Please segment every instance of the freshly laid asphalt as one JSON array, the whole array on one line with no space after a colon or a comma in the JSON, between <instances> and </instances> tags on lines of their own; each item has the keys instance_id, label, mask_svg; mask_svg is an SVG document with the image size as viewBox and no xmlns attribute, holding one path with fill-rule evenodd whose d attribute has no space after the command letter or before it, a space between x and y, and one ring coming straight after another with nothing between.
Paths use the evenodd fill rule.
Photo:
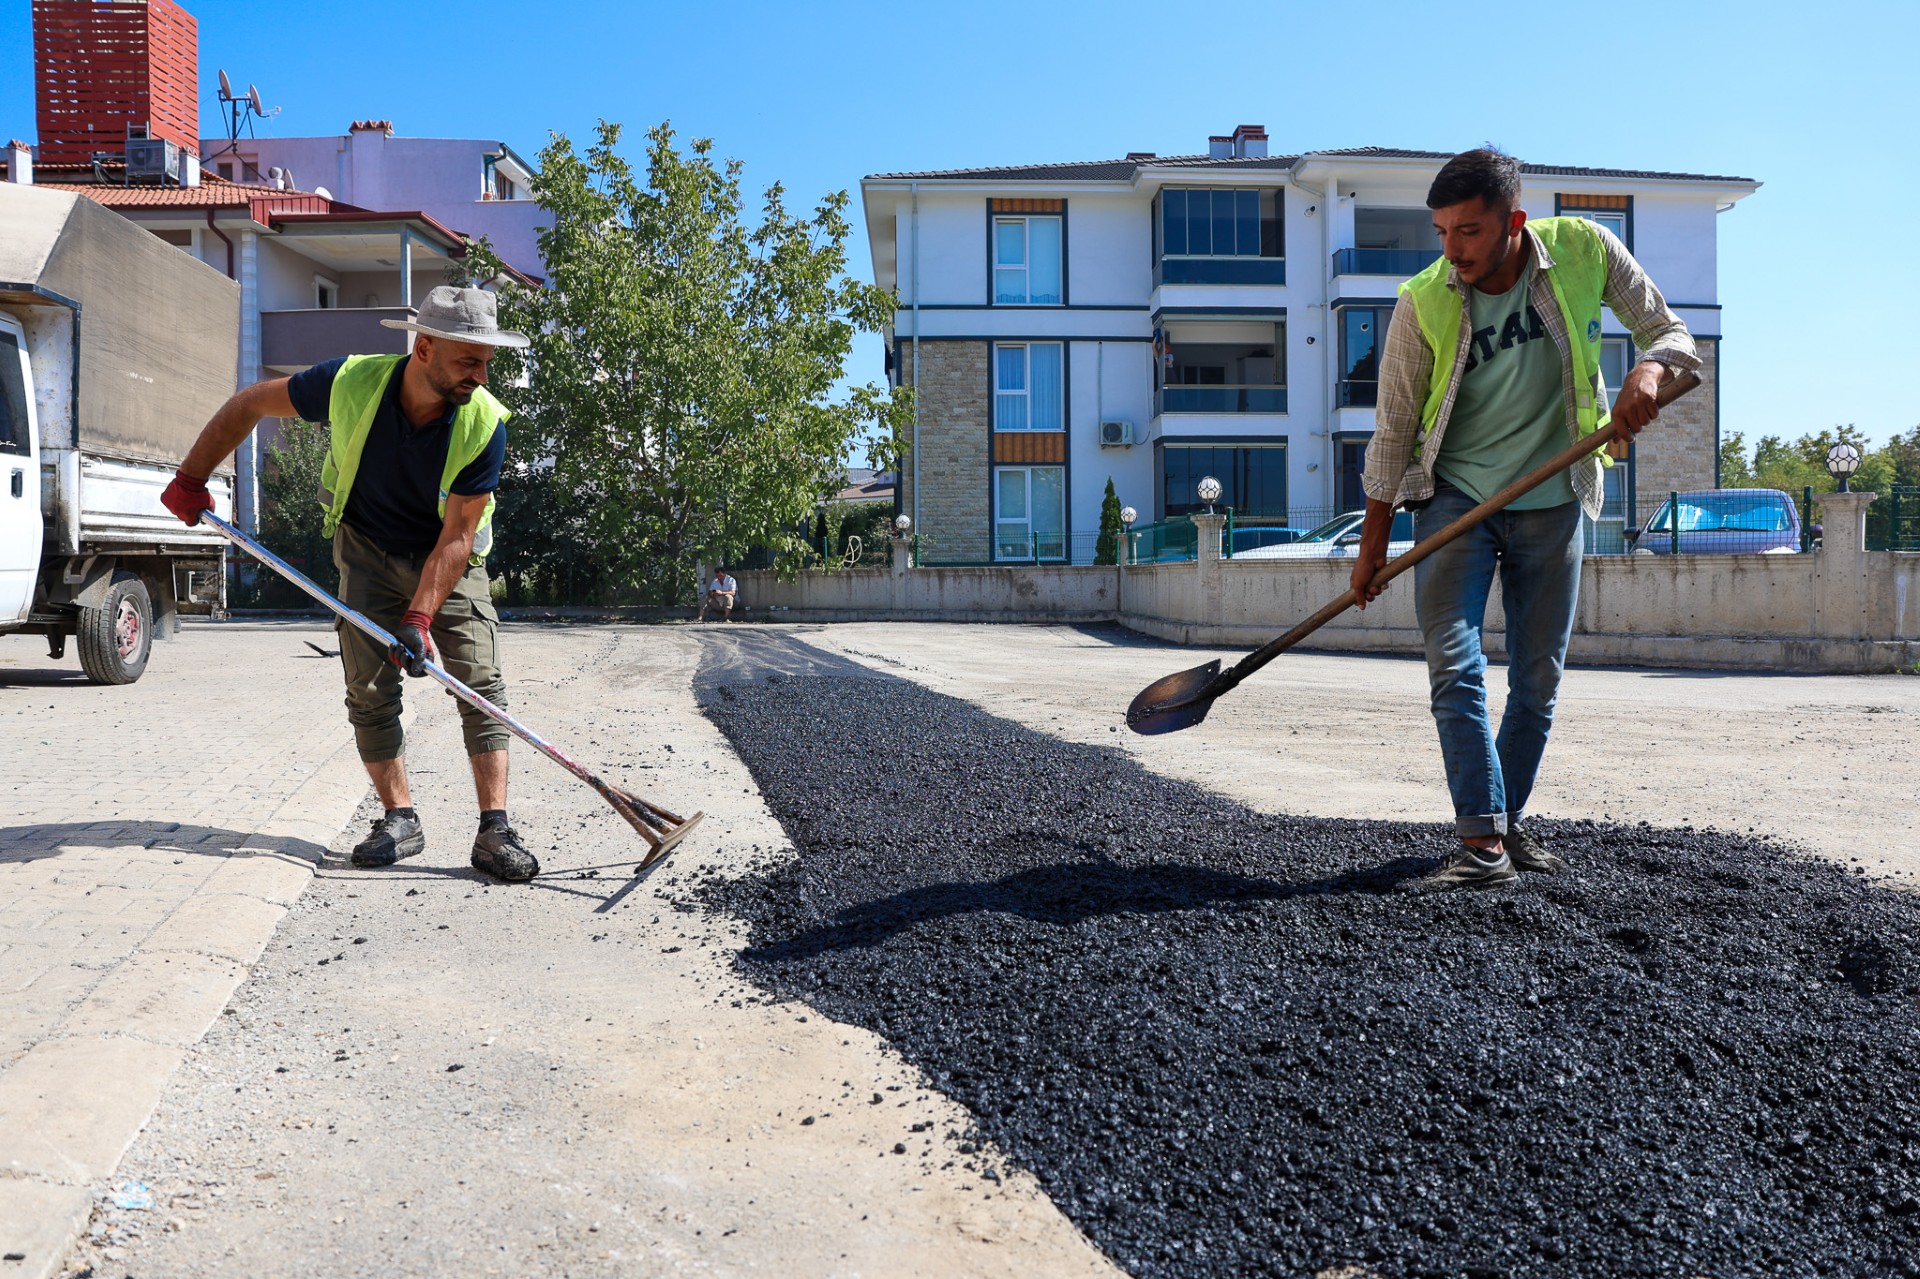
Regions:
<instances>
[{"instance_id":1,"label":"freshly laid asphalt","mask_svg":"<svg viewBox=\"0 0 1920 1279\"><path fill-rule=\"evenodd\" d=\"M737 658L706 672L706 706L798 850L748 876L712 875L690 889L701 906L751 925L738 965L755 983L879 1035L974 1116L959 1152L988 1141L1025 1167L1094 1243L1134 1275L1300 1274L1356 1265L1381 1275L1920 1275L1920 899L1763 840L1704 829L1539 822L1574 871L1480 892L1423 893L1415 882L1450 846L1442 827L1259 814L1204 788L1145 770L1124 752L1060 741L904 680L816 672L783 658L772 676Z\"/></svg>"}]
</instances>

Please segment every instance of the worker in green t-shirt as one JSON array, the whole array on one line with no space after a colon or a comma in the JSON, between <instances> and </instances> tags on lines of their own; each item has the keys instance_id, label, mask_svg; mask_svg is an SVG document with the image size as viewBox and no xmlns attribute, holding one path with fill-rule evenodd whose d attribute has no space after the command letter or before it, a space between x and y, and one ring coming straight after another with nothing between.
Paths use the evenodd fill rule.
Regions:
<instances>
[{"instance_id":1,"label":"worker in green t-shirt","mask_svg":"<svg viewBox=\"0 0 1920 1279\"><path fill-rule=\"evenodd\" d=\"M1611 415L1634 434L1656 418L1659 382L1700 365L1691 336L1618 237L1589 219L1553 218L1530 223L1521 204L1520 167L1511 157L1487 149L1456 155L1440 170L1427 195L1443 257L1403 286L1385 338L1374 433L1363 470L1366 514L1351 581L1362 608L1382 590L1372 579L1385 560L1392 513L1399 504L1414 508L1417 537L1427 537L1605 423L1605 393L1597 375L1603 304L1628 327L1642 356L1618 388ZM1524 826L1525 813L1551 728L1578 596L1582 515L1598 518L1603 496L1602 461L1596 455L1537 488L1415 566L1415 600L1429 667L1430 688L1460 843L1429 880L1437 886L1498 884L1521 871L1554 872L1567 865ZM1497 568L1507 625L1508 695L1497 737L1489 721L1481 629Z\"/></svg>"}]
</instances>

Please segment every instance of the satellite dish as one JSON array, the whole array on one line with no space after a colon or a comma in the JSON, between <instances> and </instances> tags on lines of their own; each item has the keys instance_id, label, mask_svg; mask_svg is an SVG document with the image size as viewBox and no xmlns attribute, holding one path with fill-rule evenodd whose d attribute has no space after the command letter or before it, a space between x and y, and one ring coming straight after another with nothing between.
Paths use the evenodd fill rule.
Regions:
<instances>
[{"instance_id":1,"label":"satellite dish","mask_svg":"<svg viewBox=\"0 0 1920 1279\"><path fill-rule=\"evenodd\" d=\"M314 194L323 198L331 200L332 196L331 192L324 186L316 186L313 191Z\"/></svg>"},{"instance_id":2,"label":"satellite dish","mask_svg":"<svg viewBox=\"0 0 1920 1279\"><path fill-rule=\"evenodd\" d=\"M251 110L257 115L264 117L265 112L257 86L249 84L248 100Z\"/></svg>"},{"instance_id":3,"label":"satellite dish","mask_svg":"<svg viewBox=\"0 0 1920 1279\"><path fill-rule=\"evenodd\" d=\"M224 70L218 70L220 96L224 101L233 99L231 83L227 74Z\"/></svg>"}]
</instances>

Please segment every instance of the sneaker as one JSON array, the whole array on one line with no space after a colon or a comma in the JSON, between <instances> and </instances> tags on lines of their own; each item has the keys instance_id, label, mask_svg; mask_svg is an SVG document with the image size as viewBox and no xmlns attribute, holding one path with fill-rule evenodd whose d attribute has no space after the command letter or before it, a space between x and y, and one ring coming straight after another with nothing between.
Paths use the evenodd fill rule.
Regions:
<instances>
[{"instance_id":1,"label":"sneaker","mask_svg":"<svg viewBox=\"0 0 1920 1279\"><path fill-rule=\"evenodd\" d=\"M1445 859L1437 870L1420 881L1423 886L1434 888L1461 887L1485 887L1513 880L1519 876L1505 851L1486 851L1462 843Z\"/></svg>"},{"instance_id":2,"label":"sneaker","mask_svg":"<svg viewBox=\"0 0 1920 1279\"><path fill-rule=\"evenodd\" d=\"M358 867L383 867L418 854L424 850L424 833L418 817L402 814L384 816L373 821L369 836L355 846L350 858L351 864Z\"/></svg>"},{"instance_id":3,"label":"sneaker","mask_svg":"<svg viewBox=\"0 0 1920 1279\"><path fill-rule=\"evenodd\" d=\"M537 860L512 829L503 825L488 825L480 831L472 846L471 863L474 868L505 882L525 882L535 877L540 869Z\"/></svg>"},{"instance_id":4,"label":"sneaker","mask_svg":"<svg viewBox=\"0 0 1920 1279\"><path fill-rule=\"evenodd\" d=\"M1504 838L1505 849L1513 866L1521 871L1543 873L1559 873L1569 868L1566 860L1548 849L1539 840L1520 828L1510 828Z\"/></svg>"}]
</instances>

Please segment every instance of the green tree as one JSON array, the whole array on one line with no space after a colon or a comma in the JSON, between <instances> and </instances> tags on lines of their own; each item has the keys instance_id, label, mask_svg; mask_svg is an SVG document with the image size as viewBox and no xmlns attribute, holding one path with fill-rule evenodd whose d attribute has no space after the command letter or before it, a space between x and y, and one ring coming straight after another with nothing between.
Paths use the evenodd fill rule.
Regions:
<instances>
[{"instance_id":1,"label":"green tree","mask_svg":"<svg viewBox=\"0 0 1920 1279\"><path fill-rule=\"evenodd\" d=\"M870 466L893 464L910 411L910 392L866 385L835 395L855 332L880 330L892 318L892 295L846 276L847 193L829 194L808 217L790 213L777 183L764 194L757 225L744 221L738 161L715 162L709 140L694 140L683 153L667 123L649 131L645 172L637 172L619 152L620 127L603 121L583 156L560 134L543 150L534 195L553 223L539 235L547 288L525 288L511 281L488 245L475 246L466 265L471 278L497 281L502 324L531 334L531 351L502 354L496 377L516 412L510 433L516 455L544 466L545 499L524 513L539 520L567 516L572 550L593 566L601 593L666 603L692 599L698 566L763 547L784 568L803 557L815 504L864 435ZM501 521L500 543L524 534L518 513Z\"/></svg>"},{"instance_id":2,"label":"green tree","mask_svg":"<svg viewBox=\"0 0 1920 1279\"><path fill-rule=\"evenodd\" d=\"M337 573L331 557L331 543L323 534L325 512L319 500L321 470L329 444L329 427L289 417L280 421L277 436L268 448L260 480L260 542L331 592L336 591ZM308 596L266 569L256 576L257 599L251 602L264 607L299 607L311 602Z\"/></svg>"},{"instance_id":3,"label":"green tree","mask_svg":"<svg viewBox=\"0 0 1920 1279\"><path fill-rule=\"evenodd\" d=\"M1719 488L1744 488L1757 486L1748 462L1745 442L1742 433L1735 432L1724 435L1719 448Z\"/></svg>"},{"instance_id":4,"label":"green tree","mask_svg":"<svg viewBox=\"0 0 1920 1279\"><path fill-rule=\"evenodd\" d=\"M1123 528L1121 518L1122 506L1116 492L1113 480L1109 476L1101 506L1099 531L1095 546L1094 563L1098 565L1114 565L1118 563L1120 540Z\"/></svg>"}]
</instances>

